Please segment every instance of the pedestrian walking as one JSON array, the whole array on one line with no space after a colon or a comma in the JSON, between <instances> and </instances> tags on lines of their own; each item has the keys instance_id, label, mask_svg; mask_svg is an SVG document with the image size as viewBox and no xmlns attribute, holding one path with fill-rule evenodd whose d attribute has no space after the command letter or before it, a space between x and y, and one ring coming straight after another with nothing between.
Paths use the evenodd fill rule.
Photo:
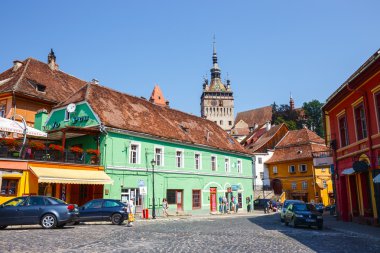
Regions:
<instances>
[{"instance_id":1,"label":"pedestrian walking","mask_svg":"<svg viewBox=\"0 0 380 253\"><path fill-rule=\"evenodd\" d=\"M163 198L162 205L163 211L163 215L164 217L168 217L168 213L167 211L168 207L168 203L166 198Z\"/></svg>"},{"instance_id":2,"label":"pedestrian walking","mask_svg":"<svg viewBox=\"0 0 380 253\"><path fill-rule=\"evenodd\" d=\"M246 197L247 211L248 212L250 212L251 211L250 198L251 197Z\"/></svg>"},{"instance_id":3,"label":"pedestrian walking","mask_svg":"<svg viewBox=\"0 0 380 253\"><path fill-rule=\"evenodd\" d=\"M227 199L224 195L223 200L224 213L227 213L227 209L228 203Z\"/></svg>"},{"instance_id":4,"label":"pedestrian walking","mask_svg":"<svg viewBox=\"0 0 380 253\"><path fill-rule=\"evenodd\" d=\"M235 209L235 213L237 213L239 208L238 200L239 199L235 197L234 200Z\"/></svg>"},{"instance_id":5,"label":"pedestrian walking","mask_svg":"<svg viewBox=\"0 0 380 253\"><path fill-rule=\"evenodd\" d=\"M134 219L135 221L134 214L134 199L135 198L131 197L127 204L128 220L127 228L128 227L132 227L133 225Z\"/></svg>"}]
</instances>

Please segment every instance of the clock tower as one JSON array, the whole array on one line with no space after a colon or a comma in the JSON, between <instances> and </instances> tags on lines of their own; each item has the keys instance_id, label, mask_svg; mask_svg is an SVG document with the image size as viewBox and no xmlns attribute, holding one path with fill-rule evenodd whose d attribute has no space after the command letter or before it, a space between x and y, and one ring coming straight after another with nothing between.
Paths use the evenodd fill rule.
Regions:
<instances>
[{"instance_id":1,"label":"clock tower","mask_svg":"<svg viewBox=\"0 0 380 253\"><path fill-rule=\"evenodd\" d=\"M230 84L230 80L227 78L226 84L222 83L221 78L221 71L218 65L217 59L217 55L214 41L213 46L213 55L212 59L213 63L213 66L210 70L211 74L211 78L210 83L206 77L203 84L203 92L201 96L201 116L205 118L214 122L223 129L227 131L231 130L234 124L234 102L233 93Z\"/></svg>"}]
</instances>

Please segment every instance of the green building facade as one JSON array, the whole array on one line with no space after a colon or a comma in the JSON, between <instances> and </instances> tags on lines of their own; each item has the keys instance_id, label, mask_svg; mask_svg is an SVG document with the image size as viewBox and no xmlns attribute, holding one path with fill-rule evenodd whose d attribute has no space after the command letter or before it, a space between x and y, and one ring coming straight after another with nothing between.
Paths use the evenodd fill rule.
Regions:
<instances>
[{"instance_id":1,"label":"green building facade","mask_svg":"<svg viewBox=\"0 0 380 253\"><path fill-rule=\"evenodd\" d=\"M168 108L163 108L142 99L137 99L126 94L117 94L122 101L113 101L108 97L110 103L120 105L117 114L120 118L116 119L111 114L115 114L115 109L111 112L104 109L109 107L100 104L102 94L116 92L98 85L88 84L82 96L80 91L66 102L53 110L44 125L46 131L51 132L70 130L70 133L77 131L82 134L66 134L65 147L79 145L85 149L90 148L98 148L101 154L100 161L113 181L113 185L104 185L104 198L118 199L125 202L133 197L138 212L145 208L152 209L153 199L153 180L157 214L160 215L163 197L167 199L169 204L169 214L182 213L210 213L218 212L220 207L220 201L224 195L230 200L234 195L243 211L247 208L246 197L252 198L253 193L252 184L252 162L251 155L245 152L237 142L212 122ZM69 104L76 104L75 110L69 113L67 109ZM162 129L163 122L167 122L165 131L155 128L153 124ZM91 131L97 133L92 135L85 135L86 131ZM173 132L172 128L178 126L178 132ZM134 108L133 118L128 118ZM145 120L141 121L142 110Z\"/></svg>"}]
</instances>

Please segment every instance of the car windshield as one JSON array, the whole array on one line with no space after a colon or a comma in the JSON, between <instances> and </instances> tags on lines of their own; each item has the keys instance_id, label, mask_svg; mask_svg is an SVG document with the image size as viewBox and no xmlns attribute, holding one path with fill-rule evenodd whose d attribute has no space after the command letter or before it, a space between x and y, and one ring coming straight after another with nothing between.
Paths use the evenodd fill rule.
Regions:
<instances>
[{"instance_id":1,"label":"car windshield","mask_svg":"<svg viewBox=\"0 0 380 253\"><path fill-rule=\"evenodd\" d=\"M306 204L299 203L301 204L295 204L293 205L294 211L314 211L315 209L316 208L312 205Z\"/></svg>"},{"instance_id":2,"label":"car windshield","mask_svg":"<svg viewBox=\"0 0 380 253\"><path fill-rule=\"evenodd\" d=\"M24 204L26 199L27 198L22 197L20 198L15 198L8 201L3 204L5 206L20 206Z\"/></svg>"}]
</instances>

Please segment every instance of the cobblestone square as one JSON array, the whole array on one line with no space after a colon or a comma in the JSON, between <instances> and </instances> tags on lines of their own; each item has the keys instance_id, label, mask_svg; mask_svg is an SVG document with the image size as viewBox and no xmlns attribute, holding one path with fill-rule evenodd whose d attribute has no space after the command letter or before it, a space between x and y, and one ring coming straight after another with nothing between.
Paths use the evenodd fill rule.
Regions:
<instances>
[{"instance_id":1,"label":"cobblestone square","mask_svg":"<svg viewBox=\"0 0 380 253\"><path fill-rule=\"evenodd\" d=\"M280 223L277 215L256 215L249 216L219 216L163 219L144 221L136 221L134 227L116 226L103 223L94 223L75 226L69 226L62 229L44 230L37 226L14 226L0 232L1 239L0 244L0 252L294 252L380 252L380 238L340 231L326 227L321 231L314 228L290 228Z\"/></svg>"}]
</instances>

